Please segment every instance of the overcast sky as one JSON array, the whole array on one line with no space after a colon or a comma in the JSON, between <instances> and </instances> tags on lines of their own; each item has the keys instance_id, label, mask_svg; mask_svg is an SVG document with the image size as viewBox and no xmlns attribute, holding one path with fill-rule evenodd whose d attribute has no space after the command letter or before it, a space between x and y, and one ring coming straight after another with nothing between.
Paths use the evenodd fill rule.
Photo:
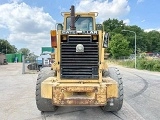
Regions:
<instances>
[{"instance_id":1,"label":"overcast sky","mask_svg":"<svg viewBox=\"0 0 160 120\"><path fill-rule=\"evenodd\" d=\"M109 18L115 18L120 20L124 20L125 23L129 25L136 25L147 31L152 30L160 30L160 1L158 0L0 0L0 39L7 39L10 43L14 45L19 49L24 47L29 49L33 52L38 55L41 51L41 47L50 46L50 30L55 28L55 22L62 22L63 19L60 13L65 11L69 11L71 5L75 5L76 11L84 12L87 11L95 11L99 13L97 20L100 23Z\"/></svg>"}]
</instances>

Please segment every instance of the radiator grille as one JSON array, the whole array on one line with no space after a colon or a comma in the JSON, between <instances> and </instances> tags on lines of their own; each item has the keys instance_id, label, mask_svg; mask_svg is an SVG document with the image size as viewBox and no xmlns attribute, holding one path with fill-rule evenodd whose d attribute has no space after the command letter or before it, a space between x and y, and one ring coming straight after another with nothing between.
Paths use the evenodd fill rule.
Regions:
<instances>
[{"instance_id":1,"label":"radiator grille","mask_svg":"<svg viewBox=\"0 0 160 120\"><path fill-rule=\"evenodd\" d=\"M61 78L70 79L98 79L98 63L99 59L98 52L98 44L97 42L93 42L90 36L70 36L67 41L68 42L62 42L61 45ZM76 47L78 44L82 44L84 47L84 52L76 52Z\"/></svg>"}]
</instances>

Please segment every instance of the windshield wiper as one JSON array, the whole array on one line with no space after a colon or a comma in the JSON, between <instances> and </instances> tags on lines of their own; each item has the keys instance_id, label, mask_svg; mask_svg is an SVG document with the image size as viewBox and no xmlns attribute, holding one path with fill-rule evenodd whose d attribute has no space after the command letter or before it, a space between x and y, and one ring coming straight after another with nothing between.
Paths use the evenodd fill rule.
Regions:
<instances>
[{"instance_id":1,"label":"windshield wiper","mask_svg":"<svg viewBox=\"0 0 160 120\"><path fill-rule=\"evenodd\" d=\"M77 15L75 18L75 23L80 17L80 15Z\"/></svg>"}]
</instances>

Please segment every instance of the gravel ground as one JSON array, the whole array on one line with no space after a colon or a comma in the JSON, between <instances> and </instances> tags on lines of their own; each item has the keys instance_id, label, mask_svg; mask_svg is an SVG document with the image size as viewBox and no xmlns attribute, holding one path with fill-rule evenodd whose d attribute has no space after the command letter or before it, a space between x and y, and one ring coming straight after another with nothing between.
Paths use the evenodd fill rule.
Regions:
<instances>
[{"instance_id":1,"label":"gravel ground","mask_svg":"<svg viewBox=\"0 0 160 120\"><path fill-rule=\"evenodd\" d=\"M12 63L14 64L2 65L0 67L0 106L0 116L1 120L63 120L103 120L105 119L110 120L159 120L160 118L160 98L159 94L160 88L160 74L157 72L140 71L138 70L125 68L118 66L122 74L124 86L124 103L122 109L117 113L108 112L104 112L98 107L60 107L55 113L49 112L42 113L37 110L35 100L35 89L37 74L22 74L22 63Z\"/></svg>"}]
</instances>

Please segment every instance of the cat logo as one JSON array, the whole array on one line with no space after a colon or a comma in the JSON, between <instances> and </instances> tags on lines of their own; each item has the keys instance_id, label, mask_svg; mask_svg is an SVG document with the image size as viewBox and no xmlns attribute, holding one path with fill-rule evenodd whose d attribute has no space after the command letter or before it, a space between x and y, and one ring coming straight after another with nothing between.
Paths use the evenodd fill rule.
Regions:
<instances>
[{"instance_id":1,"label":"cat logo","mask_svg":"<svg viewBox=\"0 0 160 120\"><path fill-rule=\"evenodd\" d=\"M76 47L76 52L84 52L84 46L82 44L78 44Z\"/></svg>"}]
</instances>

